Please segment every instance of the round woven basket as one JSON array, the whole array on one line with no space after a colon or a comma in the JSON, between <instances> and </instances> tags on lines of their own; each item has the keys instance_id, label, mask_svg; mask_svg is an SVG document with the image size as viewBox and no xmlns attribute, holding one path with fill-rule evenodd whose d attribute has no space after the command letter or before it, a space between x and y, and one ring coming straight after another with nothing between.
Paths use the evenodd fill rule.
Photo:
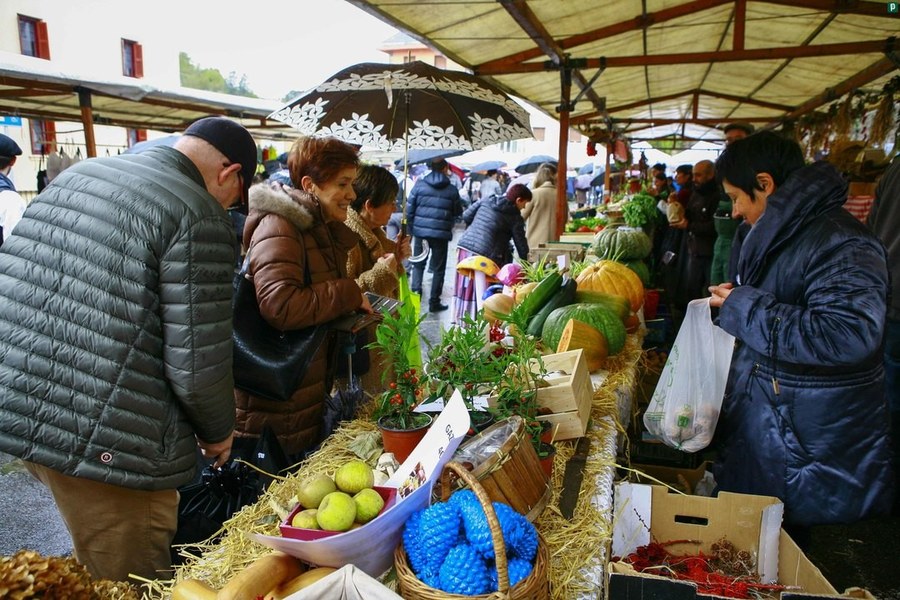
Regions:
<instances>
[{"instance_id":1,"label":"round woven basket","mask_svg":"<svg viewBox=\"0 0 900 600\"><path fill-rule=\"evenodd\" d=\"M451 472L464 481L475 494L485 513L491 534L496 560L498 579L498 591L494 593L468 596L448 593L431 587L420 581L410 566L402 542L395 550L394 559L401 596L407 600L436 600L459 599L494 600L508 599L519 600L549 600L548 566L549 558L546 544L539 533L537 554L531 573L510 589L505 544L503 539L500 525L490 499L479 483L459 462L451 461L445 465L441 475L442 500L447 501L452 490L450 478Z\"/></svg>"}]
</instances>

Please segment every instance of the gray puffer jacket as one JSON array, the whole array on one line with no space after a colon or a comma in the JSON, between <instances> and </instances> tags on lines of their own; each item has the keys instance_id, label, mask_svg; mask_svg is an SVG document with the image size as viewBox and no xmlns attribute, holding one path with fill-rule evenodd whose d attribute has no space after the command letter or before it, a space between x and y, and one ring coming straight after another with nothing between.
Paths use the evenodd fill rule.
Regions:
<instances>
[{"instance_id":1,"label":"gray puffer jacket","mask_svg":"<svg viewBox=\"0 0 900 600\"><path fill-rule=\"evenodd\" d=\"M33 201L0 253L0 450L74 476L131 488L150 490L171 489L191 481L196 466L196 436L212 444L223 440L232 432L235 416L231 362L231 299L235 254L234 231L225 210L207 193L201 175L189 159L173 148L159 147L141 154L87 160L70 167Z\"/></svg>"}]
</instances>

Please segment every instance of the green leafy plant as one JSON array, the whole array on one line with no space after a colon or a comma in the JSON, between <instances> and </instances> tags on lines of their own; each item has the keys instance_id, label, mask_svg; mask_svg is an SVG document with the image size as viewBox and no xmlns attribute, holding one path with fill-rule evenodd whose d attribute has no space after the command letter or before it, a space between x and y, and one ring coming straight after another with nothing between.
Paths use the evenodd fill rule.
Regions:
<instances>
[{"instance_id":1,"label":"green leafy plant","mask_svg":"<svg viewBox=\"0 0 900 600\"><path fill-rule=\"evenodd\" d=\"M658 218L656 204L657 200L648 194L642 192L635 195L629 200L623 204L622 208L623 218L626 225L633 227L642 227L655 225Z\"/></svg>"},{"instance_id":2,"label":"green leafy plant","mask_svg":"<svg viewBox=\"0 0 900 600\"><path fill-rule=\"evenodd\" d=\"M415 366L410 364L407 349L411 343L418 343L417 329L424 317L412 311L401 311L397 315L385 313L382 321L375 329L376 340L367 345L367 348L377 350L387 357L392 368L386 369L382 376L382 382L387 389L375 396L376 407L372 417L377 420L383 418L384 422L399 429L410 429L427 423L428 416L413 411L426 397L425 381Z\"/></svg>"}]
</instances>

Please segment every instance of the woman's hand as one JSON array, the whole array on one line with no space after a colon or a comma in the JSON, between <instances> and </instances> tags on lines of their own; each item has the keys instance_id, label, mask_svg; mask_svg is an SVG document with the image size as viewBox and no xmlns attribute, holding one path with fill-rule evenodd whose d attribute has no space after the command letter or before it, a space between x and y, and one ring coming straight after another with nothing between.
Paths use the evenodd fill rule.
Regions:
<instances>
[{"instance_id":1,"label":"woman's hand","mask_svg":"<svg viewBox=\"0 0 900 600\"><path fill-rule=\"evenodd\" d=\"M398 258L401 262L409 258L412 254L411 247L411 239L409 235L400 234L396 241Z\"/></svg>"},{"instance_id":2,"label":"woman's hand","mask_svg":"<svg viewBox=\"0 0 900 600\"><path fill-rule=\"evenodd\" d=\"M708 289L711 294L710 305L711 307L720 308L722 306L734 287L732 283L725 283L718 285L709 287Z\"/></svg>"},{"instance_id":3,"label":"woman's hand","mask_svg":"<svg viewBox=\"0 0 900 600\"><path fill-rule=\"evenodd\" d=\"M361 306L359 307L358 312L369 314L375 314L375 311L368 299L365 292L361 292L362 302Z\"/></svg>"}]
</instances>

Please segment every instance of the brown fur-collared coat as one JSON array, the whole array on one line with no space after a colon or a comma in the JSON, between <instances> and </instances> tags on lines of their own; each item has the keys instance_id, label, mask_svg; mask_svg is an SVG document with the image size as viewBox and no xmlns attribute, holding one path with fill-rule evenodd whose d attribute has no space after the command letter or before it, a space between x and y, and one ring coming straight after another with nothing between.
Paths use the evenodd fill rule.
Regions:
<instances>
[{"instance_id":1,"label":"brown fur-collared coat","mask_svg":"<svg viewBox=\"0 0 900 600\"><path fill-rule=\"evenodd\" d=\"M264 184L252 186L249 196L249 213L244 230L244 242L250 257L248 273L252 276L262 316L274 327L281 329L298 329L327 322L361 307L361 292L355 281L346 274L347 253L357 242L358 237L341 222L325 222L317 199L301 191L294 191L293 196ZM266 423L272 427L284 450L290 457L312 447L318 440L326 389L327 362L332 350L329 344L323 344L312 361L299 387L289 401L277 402L254 397L241 390L235 390L237 413L235 437L258 437Z\"/></svg>"}]
</instances>

